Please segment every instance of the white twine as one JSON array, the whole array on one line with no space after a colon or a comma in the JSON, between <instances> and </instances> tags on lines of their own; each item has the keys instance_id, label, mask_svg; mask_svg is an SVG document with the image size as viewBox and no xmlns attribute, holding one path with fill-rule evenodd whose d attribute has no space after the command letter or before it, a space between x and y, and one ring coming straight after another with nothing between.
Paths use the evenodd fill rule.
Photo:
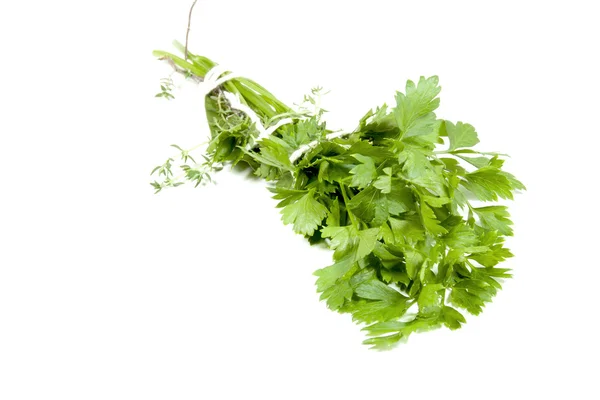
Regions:
<instances>
[{"instance_id":1,"label":"white twine","mask_svg":"<svg viewBox=\"0 0 600 400\"><path fill-rule=\"evenodd\" d=\"M258 137L255 139L255 143L263 139L268 137L272 134L280 127L287 124L293 123L293 118L287 118L279 120L275 125L270 126L267 128L263 125L259 116L249 107L241 102L239 95L224 91L224 95L230 104L231 108L241 111L247 115L254 124L259 133ZM215 65L205 76L202 85L204 96L208 95L215 89L231 79L240 78L241 76L227 70L219 65Z\"/></svg>"},{"instance_id":2,"label":"white twine","mask_svg":"<svg viewBox=\"0 0 600 400\"><path fill-rule=\"evenodd\" d=\"M238 78L241 76L227 70L220 65L216 65L209 70L205 76L201 86L203 90L205 96L211 93L215 89L231 79ZM227 74L222 77L220 77L224 74Z\"/></svg>"},{"instance_id":3,"label":"white twine","mask_svg":"<svg viewBox=\"0 0 600 400\"><path fill-rule=\"evenodd\" d=\"M290 161L292 164L298 159L306 152L312 149L318 145L322 140L317 140L301 146L290 155ZM334 132L325 136L325 140L331 140L351 134L346 132Z\"/></svg>"},{"instance_id":4,"label":"white twine","mask_svg":"<svg viewBox=\"0 0 600 400\"><path fill-rule=\"evenodd\" d=\"M259 136L254 140L257 142L263 139L268 137L276 131L280 127L287 124L293 123L293 118L285 118L280 120L275 124L266 128L262 124L260 118L251 108L246 105L242 103L238 95L228 92L224 92L224 94L229 103L232 108L241 111L245 113L255 125L255 127L259 132Z\"/></svg>"},{"instance_id":5,"label":"white twine","mask_svg":"<svg viewBox=\"0 0 600 400\"><path fill-rule=\"evenodd\" d=\"M224 91L225 96L232 108L245 113L254 124L259 133L258 137L254 141L255 145L259 141L270 136L280 127L294 122L292 118L284 118L280 120L275 124L267 128L263 125L259 116L249 107L241 102L239 95ZM231 72L219 65L216 65L208 71L201 85L205 97L215 89L231 79L240 78L241 76L235 73ZM307 144L301 146L290 155L290 161L292 164L296 161L306 152L317 146L322 141L316 140ZM324 140L332 140L350 134L346 132L334 132L326 136Z\"/></svg>"}]
</instances>

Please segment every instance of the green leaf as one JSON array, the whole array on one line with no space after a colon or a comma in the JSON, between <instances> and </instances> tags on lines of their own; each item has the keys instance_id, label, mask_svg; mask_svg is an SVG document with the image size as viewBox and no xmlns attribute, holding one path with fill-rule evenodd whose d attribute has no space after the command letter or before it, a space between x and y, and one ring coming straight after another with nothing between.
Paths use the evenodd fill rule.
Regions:
<instances>
[{"instance_id":1,"label":"green leaf","mask_svg":"<svg viewBox=\"0 0 600 400\"><path fill-rule=\"evenodd\" d=\"M485 201L497 201L499 197L505 199L513 199L512 190L522 188L521 182L513 182L501 171L494 167L483 167L465 176L466 181L461 182L465 188L474 194L478 199Z\"/></svg>"},{"instance_id":2,"label":"green leaf","mask_svg":"<svg viewBox=\"0 0 600 400\"><path fill-rule=\"evenodd\" d=\"M337 280L343 276L349 271L350 271L354 264L351 260L342 260L332 265L318 270L314 272L314 275L319 277L316 282L319 293L324 291L335 284Z\"/></svg>"},{"instance_id":3,"label":"green leaf","mask_svg":"<svg viewBox=\"0 0 600 400\"><path fill-rule=\"evenodd\" d=\"M397 125L401 132L406 132L414 123L417 119L435 110L439 105L439 99L436 98L441 89L438 85L439 80L437 76L433 76L429 78L421 77L416 86L412 81L408 81L406 85L406 94L398 92L396 96L396 106L394 113Z\"/></svg>"},{"instance_id":4,"label":"green leaf","mask_svg":"<svg viewBox=\"0 0 600 400\"><path fill-rule=\"evenodd\" d=\"M374 324L367 327L363 328L363 330L367 331L369 336L385 335L392 333L397 333L401 332L409 326L411 322L389 321L385 321Z\"/></svg>"},{"instance_id":5,"label":"green leaf","mask_svg":"<svg viewBox=\"0 0 600 400\"><path fill-rule=\"evenodd\" d=\"M477 295L469 293L466 289L458 288L454 288L451 292L449 299L452 303L458 307L465 309L470 313L474 315L479 315L482 311L485 304L483 300L478 297Z\"/></svg>"},{"instance_id":6,"label":"green leaf","mask_svg":"<svg viewBox=\"0 0 600 400\"><path fill-rule=\"evenodd\" d=\"M461 223L451 228L449 232L444 236L444 241L447 246L453 249L464 249L469 247L474 246L480 241L476 234L472 228L461 221Z\"/></svg>"},{"instance_id":7,"label":"green leaf","mask_svg":"<svg viewBox=\"0 0 600 400\"><path fill-rule=\"evenodd\" d=\"M426 331L437 328L440 324L438 318L420 316L408 322L392 321L384 321L365 327L363 330L367 331L369 336L379 336L365 340L362 344L372 345L374 349L383 350L387 350L393 347L398 343L408 338L412 333Z\"/></svg>"},{"instance_id":8,"label":"green leaf","mask_svg":"<svg viewBox=\"0 0 600 400\"><path fill-rule=\"evenodd\" d=\"M322 300L326 300L329 308L334 310L338 309L343 306L346 300L350 300L352 296L353 291L348 281L341 281L326 289L322 294L320 298Z\"/></svg>"},{"instance_id":9,"label":"green leaf","mask_svg":"<svg viewBox=\"0 0 600 400\"><path fill-rule=\"evenodd\" d=\"M442 284L425 284L421 289L418 299L419 313L422 315L439 314L441 307L442 294L441 292L444 288Z\"/></svg>"},{"instance_id":10,"label":"green leaf","mask_svg":"<svg viewBox=\"0 0 600 400\"><path fill-rule=\"evenodd\" d=\"M402 138L403 142L407 142L418 145L424 148L433 149L439 140L441 121L437 120L434 113L429 113L415 120L406 130Z\"/></svg>"},{"instance_id":11,"label":"green leaf","mask_svg":"<svg viewBox=\"0 0 600 400\"><path fill-rule=\"evenodd\" d=\"M374 300L379 300L391 302L395 302L399 300L405 299L405 297L398 292L382 282L377 280L373 280L364 283L358 286L355 291L358 296L365 299Z\"/></svg>"},{"instance_id":12,"label":"green leaf","mask_svg":"<svg viewBox=\"0 0 600 400\"><path fill-rule=\"evenodd\" d=\"M435 208L439 208L446 204L450 203L450 199L447 197L437 197L425 195L421 197L426 203Z\"/></svg>"},{"instance_id":13,"label":"green leaf","mask_svg":"<svg viewBox=\"0 0 600 400\"><path fill-rule=\"evenodd\" d=\"M394 270L381 269L380 273L384 282L389 283L400 283L404 285L408 285L411 281L411 280L407 273L402 271Z\"/></svg>"},{"instance_id":14,"label":"green leaf","mask_svg":"<svg viewBox=\"0 0 600 400\"><path fill-rule=\"evenodd\" d=\"M407 298L385 284L377 280L372 280L359 285L355 290L355 294L365 300L361 300L351 305L351 311L353 315L353 319L357 321L369 323L376 321L384 321L400 317L408 309Z\"/></svg>"},{"instance_id":15,"label":"green leaf","mask_svg":"<svg viewBox=\"0 0 600 400\"><path fill-rule=\"evenodd\" d=\"M433 211L425 202L421 202L420 209L421 216L423 224L426 230L435 235L444 234L448 232L440 223L437 219Z\"/></svg>"},{"instance_id":16,"label":"green leaf","mask_svg":"<svg viewBox=\"0 0 600 400\"><path fill-rule=\"evenodd\" d=\"M387 194L391 192L392 190L392 169L390 168L384 168L383 170L385 174L384 175L380 175L374 183L373 186L378 189L383 193Z\"/></svg>"},{"instance_id":17,"label":"green leaf","mask_svg":"<svg viewBox=\"0 0 600 400\"><path fill-rule=\"evenodd\" d=\"M410 146L406 146L398 157L398 162L402 165L402 169L405 173L408 179L416 179L425 174L428 170L433 169L429 158L431 154L429 150L418 147Z\"/></svg>"},{"instance_id":18,"label":"green leaf","mask_svg":"<svg viewBox=\"0 0 600 400\"><path fill-rule=\"evenodd\" d=\"M350 254L352 259L356 261L363 258L372 252L375 246L380 233L380 229L374 228L363 230L358 230L353 226L347 226L341 227L329 226L322 229L321 233L323 238L331 238L330 247L336 251L335 256L336 259L341 259Z\"/></svg>"},{"instance_id":19,"label":"green leaf","mask_svg":"<svg viewBox=\"0 0 600 400\"><path fill-rule=\"evenodd\" d=\"M406 244L407 243L414 243L425 240L425 231L423 226L417 216L412 218L404 219L389 218L389 222L395 238L396 243Z\"/></svg>"},{"instance_id":20,"label":"green leaf","mask_svg":"<svg viewBox=\"0 0 600 400\"><path fill-rule=\"evenodd\" d=\"M364 340L363 344L371 346L371 349L380 350L389 350L396 346L400 342L404 339L407 339L401 334L393 334L391 335L371 338Z\"/></svg>"},{"instance_id":21,"label":"green leaf","mask_svg":"<svg viewBox=\"0 0 600 400\"><path fill-rule=\"evenodd\" d=\"M266 138L261 140L260 145L260 153L259 153L242 148L240 149L255 160L267 165L278 168L285 171L293 171L293 168L289 159L289 155L288 150L272 138Z\"/></svg>"},{"instance_id":22,"label":"green leaf","mask_svg":"<svg viewBox=\"0 0 600 400\"><path fill-rule=\"evenodd\" d=\"M449 121L445 121L445 126L446 130L449 140L449 147L448 151L453 151L460 148L471 147L479 143L479 140L476 131L472 125L459 122L455 125Z\"/></svg>"},{"instance_id":23,"label":"green leaf","mask_svg":"<svg viewBox=\"0 0 600 400\"><path fill-rule=\"evenodd\" d=\"M374 110L370 110L359 122L360 133L367 139L378 137L392 137L397 135L398 129L396 119L393 113L388 113L387 105L384 104L382 107L379 107ZM366 142L358 142L362 144Z\"/></svg>"},{"instance_id":24,"label":"green leaf","mask_svg":"<svg viewBox=\"0 0 600 400\"><path fill-rule=\"evenodd\" d=\"M406 250L404 251L405 265L408 276L412 279L416 278L417 273L421 268L424 262L424 257L420 252L413 250Z\"/></svg>"},{"instance_id":25,"label":"green leaf","mask_svg":"<svg viewBox=\"0 0 600 400\"><path fill-rule=\"evenodd\" d=\"M408 307L407 303L404 299L399 297L397 301L393 302L378 300L380 301L368 301L362 300L353 302L349 308L352 315L353 320L357 322L371 323L379 321L387 321L398 318L404 314Z\"/></svg>"},{"instance_id":26,"label":"green leaf","mask_svg":"<svg viewBox=\"0 0 600 400\"><path fill-rule=\"evenodd\" d=\"M295 232L305 235L312 235L317 228L326 216L328 211L326 207L314 198L314 190L311 190L299 199L299 200L284 207L282 211L282 219L285 224L293 224Z\"/></svg>"},{"instance_id":27,"label":"green leaf","mask_svg":"<svg viewBox=\"0 0 600 400\"><path fill-rule=\"evenodd\" d=\"M349 170L352 175L352 180L350 186L361 188L363 188L370 184L372 180L376 178L376 168L373 159L369 157L358 154L355 154L352 156L362 163Z\"/></svg>"},{"instance_id":28,"label":"green leaf","mask_svg":"<svg viewBox=\"0 0 600 400\"><path fill-rule=\"evenodd\" d=\"M365 222L380 226L388 219L390 215L399 215L410 210L414 207L414 200L411 191L405 186L397 186L391 187L391 192L386 194L376 188L371 186L362 191L352 198L347 207L352 211L352 213Z\"/></svg>"},{"instance_id":29,"label":"green leaf","mask_svg":"<svg viewBox=\"0 0 600 400\"><path fill-rule=\"evenodd\" d=\"M472 208L479 219L478 224L485 229L495 230L504 235L510 236L514 233L511 227L512 222L509 218L510 216L506 206L490 206L486 207Z\"/></svg>"},{"instance_id":30,"label":"green leaf","mask_svg":"<svg viewBox=\"0 0 600 400\"><path fill-rule=\"evenodd\" d=\"M489 246L487 251L472 254L468 257L471 259L486 267L492 267L503 261L508 258L513 257L513 254L501 244L494 244L496 245Z\"/></svg>"},{"instance_id":31,"label":"green leaf","mask_svg":"<svg viewBox=\"0 0 600 400\"><path fill-rule=\"evenodd\" d=\"M321 182L325 181L329 181L328 169L330 165L330 163L326 160L321 161L319 164L318 180Z\"/></svg>"},{"instance_id":32,"label":"green leaf","mask_svg":"<svg viewBox=\"0 0 600 400\"><path fill-rule=\"evenodd\" d=\"M317 291L321 293L320 299L327 301L328 307L335 310L343 306L346 301L351 299L353 294L353 290L349 279L355 270L355 263L349 259L345 259L325 268L315 271L314 275L318 277L316 284L317 286Z\"/></svg>"},{"instance_id":33,"label":"green leaf","mask_svg":"<svg viewBox=\"0 0 600 400\"><path fill-rule=\"evenodd\" d=\"M484 280L468 278L460 281L453 287L449 299L454 305L465 309L472 314L477 315L482 312L482 310L486 303L491 301L497 291L495 286Z\"/></svg>"},{"instance_id":34,"label":"green leaf","mask_svg":"<svg viewBox=\"0 0 600 400\"><path fill-rule=\"evenodd\" d=\"M459 155L455 155L458 157L466 161L470 164L478 168L482 168L488 166L490 163L490 159L486 157L480 156L482 157L467 157Z\"/></svg>"},{"instance_id":35,"label":"green leaf","mask_svg":"<svg viewBox=\"0 0 600 400\"><path fill-rule=\"evenodd\" d=\"M462 323L467 323L463 315L455 309L451 307L445 306L442 309L442 315L444 324L451 330L455 330L460 328Z\"/></svg>"}]
</instances>

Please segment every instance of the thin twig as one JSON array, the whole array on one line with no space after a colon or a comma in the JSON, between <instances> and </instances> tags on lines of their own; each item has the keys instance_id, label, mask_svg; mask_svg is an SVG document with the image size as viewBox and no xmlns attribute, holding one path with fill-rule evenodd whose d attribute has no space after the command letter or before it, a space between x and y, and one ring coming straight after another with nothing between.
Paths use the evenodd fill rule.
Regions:
<instances>
[{"instance_id":1,"label":"thin twig","mask_svg":"<svg viewBox=\"0 0 600 400\"><path fill-rule=\"evenodd\" d=\"M190 73L189 71L182 68L178 67L172 59L166 56L164 56L159 58L159 60L163 60L167 62L174 70L174 72L176 72L184 76L186 79L190 79L197 83L199 83L203 82L203 78Z\"/></svg>"},{"instance_id":2,"label":"thin twig","mask_svg":"<svg viewBox=\"0 0 600 400\"><path fill-rule=\"evenodd\" d=\"M197 0L194 0L191 6L189 11L188 22L185 44L185 60L189 59L188 58L188 41L191 23L192 13L193 9L197 2Z\"/></svg>"}]
</instances>

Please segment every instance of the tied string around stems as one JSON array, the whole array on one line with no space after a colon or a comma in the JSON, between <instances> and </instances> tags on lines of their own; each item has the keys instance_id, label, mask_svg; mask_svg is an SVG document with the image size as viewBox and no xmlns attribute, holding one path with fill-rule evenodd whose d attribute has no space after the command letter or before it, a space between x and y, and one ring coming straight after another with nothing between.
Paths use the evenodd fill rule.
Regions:
<instances>
[{"instance_id":1,"label":"tied string around stems","mask_svg":"<svg viewBox=\"0 0 600 400\"><path fill-rule=\"evenodd\" d=\"M247 115L254 124L260 135L255 139L255 143L271 135L280 127L294 122L292 118L285 118L281 119L275 124L267 128L263 125L259 116L249 107L242 103L238 95L223 90L224 95L231 107L231 108L242 112ZM230 80L241 77L241 75L231 72L219 65L216 65L207 73L201 85L204 96L209 95L212 91Z\"/></svg>"},{"instance_id":2,"label":"tied string around stems","mask_svg":"<svg viewBox=\"0 0 600 400\"><path fill-rule=\"evenodd\" d=\"M254 124L259 133L258 137L255 139L253 147L256 147L259 141L270 136L280 127L294 122L293 118L283 118L273 125L266 127L262 124L260 117L249 107L241 102L240 96L226 91L222 92L233 110L234 109L243 112ZM228 81L242 76L232 72L219 65L215 65L205 76L201 85L204 96L208 95L214 90ZM322 141L317 140L301 146L290 155L290 162L293 164L305 153L318 145ZM327 135L323 140L332 140L350 134L346 132L334 132Z\"/></svg>"},{"instance_id":3,"label":"tied string around stems","mask_svg":"<svg viewBox=\"0 0 600 400\"><path fill-rule=\"evenodd\" d=\"M162 165L155 168L152 173L153 175L157 170L159 176L164 176L164 182L154 181L152 184L157 192L167 187L174 187L183 184L180 180L186 176L190 179L197 182L196 186L206 179L211 180L209 173L214 170L219 170L224 166L220 163L214 163L204 156L206 162L200 164L189 154L201 148L209 143L211 139L188 149L183 149L176 145L171 145L179 150L179 153L172 156ZM270 121L279 120L275 124L265 127L256 112L242 102L240 96L222 89L223 93L231 108L243 112L252 121L259 134L253 141L251 148L256 148L259 141L272 135L279 127L293 123L295 119L305 118L312 113L288 113L275 115ZM204 78L198 77L194 81L200 85L202 97L208 95L227 81L242 77L220 66L216 65L207 72ZM332 140L351 134L347 132L337 131L327 134L321 138L300 146L289 155L289 159L292 165L307 152L324 141ZM194 164L186 164L178 166L185 171L176 177L172 171L175 167L174 163L179 157L185 164L189 159ZM176 72L189 76L186 71L177 67L174 63L167 59Z\"/></svg>"}]
</instances>

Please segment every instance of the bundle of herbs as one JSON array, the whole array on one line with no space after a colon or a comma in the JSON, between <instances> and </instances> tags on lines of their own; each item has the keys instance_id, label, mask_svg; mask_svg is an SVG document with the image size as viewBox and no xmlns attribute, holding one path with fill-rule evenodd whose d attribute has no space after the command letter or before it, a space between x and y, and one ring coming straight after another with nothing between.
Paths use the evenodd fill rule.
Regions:
<instances>
[{"instance_id":1,"label":"bundle of herbs","mask_svg":"<svg viewBox=\"0 0 600 400\"><path fill-rule=\"evenodd\" d=\"M513 234L506 205L487 205L502 199L513 199L513 193L525 187L513 175L503 170L503 155L472 149L480 142L474 127L466 123L438 119L434 112L438 108L440 87L436 76L407 82L404 92L397 92L393 106L383 105L366 113L352 132L333 132L326 127L323 110L319 108L319 89L306 96L304 106L293 108L281 102L262 86L247 78L231 75L206 57L193 54L184 46L176 44L185 55L181 57L160 50L153 53L193 82L211 81L204 100L211 135L205 153L198 157L177 145L180 156L170 158L152 172L159 177L152 184L157 192L189 181L198 185L211 179L211 173L227 164L248 168L268 182L281 211L283 222L313 243L326 243L333 251L333 264L315 271L317 290L330 309L351 315L369 337L364 343L378 349L387 349L414 333L444 326L457 330L465 320L463 313L479 314L501 287L501 279L511 277L509 270L497 265L513 254L504 246L505 237ZM172 98L170 82L165 81L158 96Z\"/></svg>"}]
</instances>

